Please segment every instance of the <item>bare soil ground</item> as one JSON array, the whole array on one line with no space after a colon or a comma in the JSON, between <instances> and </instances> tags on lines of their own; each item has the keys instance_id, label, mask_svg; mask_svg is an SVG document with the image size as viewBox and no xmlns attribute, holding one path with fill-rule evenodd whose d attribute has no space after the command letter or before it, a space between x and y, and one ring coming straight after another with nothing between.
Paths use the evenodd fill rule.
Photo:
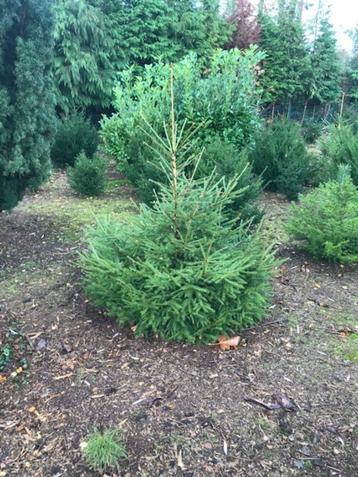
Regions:
<instances>
[{"instance_id":1,"label":"bare soil ground","mask_svg":"<svg viewBox=\"0 0 358 477\"><path fill-rule=\"evenodd\" d=\"M129 220L132 208L128 186L118 183L102 200L86 201L75 197L68 189L63 175L59 174L37 194L29 196L10 215L0 214L0 476L70 477L99 475L85 466L80 447L89 431L121 427L128 455L115 476L167 477L172 476L198 477L355 476L358 468L357 397L357 347L351 338L357 330L358 271L316 262L287 245L280 223L285 218L287 203L278 195L266 194L263 200L268 212L266 223L268 234L275 237L280 245L279 253L286 261L274 283L275 294L272 309L261 326L242 333L242 345L236 350L222 352L212 346L195 346L134 338L130 330L119 330L115 323L88 304L81 291L76 259L81 243L83 226L93 220L87 209L117 214L120 219Z\"/></svg>"}]
</instances>

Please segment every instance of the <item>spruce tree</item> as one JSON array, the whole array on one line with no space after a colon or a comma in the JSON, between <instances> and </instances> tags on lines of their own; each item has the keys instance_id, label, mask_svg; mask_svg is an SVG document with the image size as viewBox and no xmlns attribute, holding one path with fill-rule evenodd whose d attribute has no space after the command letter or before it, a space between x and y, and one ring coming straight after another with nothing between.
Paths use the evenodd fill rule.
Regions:
<instances>
[{"instance_id":1,"label":"spruce tree","mask_svg":"<svg viewBox=\"0 0 358 477\"><path fill-rule=\"evenodd\" d=\"M311 70L312 80L310 83L310 97L322 103L329 103L337 100L340 94L341 90L340 84L341 80L339 60L337 55L336 42L334 31L327 17L321 19L318 34L314 41L312 51L310 56L311 62Z\"/></svg>"},{"instance_id":2,"label":"spruce tree","mask_svg":"<svg viewBox=\"0 0 358 477\"><path fill-rule=\"evenodd\" d=\"M110 220L100 220L97 229L92 229L89 234L89 252L82 257L86 294L98 305L102 307L121 324L129 323L135 326L137 335L158 335L165 339L194 342L214 342L222 335L230 334L255 323L263 317L269 300L271 286L270 281L274 261L272 254L262 243L258 232L248 233L247 226L235 224L225 213L227 205L244 192L237 189L238 177L233 178L227 182L215 179L215 174L200 180L195 179L195 171L199 157L190 157L194 130L185 135L185 127L178 128L175 118L173 92L170 124L165 126L166 136L165 141L147 124L146 132L158 155L157 165L167 175L167 182L161 184L153 208L142 206L139 213L127 226ZM193 171L189 178L185 173L185 166L193 160Z\"/></svg>"},{"instance_id":3,"label":"spruce tree","mask_svg":"<svg viewBox=\"0 0 358 477\"><path fill-rule=\"evenodd\" d=\"M53 48L53 13L51 0L0 0L0 210L12 208L18 202L27 186L37 187L49 172L50 143L54 122L54 99L51 69Z\"/></svg>"}]
</instances>

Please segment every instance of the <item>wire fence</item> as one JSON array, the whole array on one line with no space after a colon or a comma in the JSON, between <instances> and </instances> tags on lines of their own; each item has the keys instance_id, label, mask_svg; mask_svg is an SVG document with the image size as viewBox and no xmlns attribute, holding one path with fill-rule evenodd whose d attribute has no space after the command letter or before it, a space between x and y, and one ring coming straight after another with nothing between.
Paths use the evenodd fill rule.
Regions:
<instances>
[{"instance_id":1,"label":"wire fence","mask_svg":"<svg viewBox=\"0 0 358 477\"><path fill-rule=\"evenodd\" d=\"M339 100L331 103L323 104L311 101L290 101L279 103L271 104L265 107L262 111L262 115L268 120L273 120L278 117L283 117L303 123L307 121L317 122L332 123L336 122L349 111L350 115L352 112L358 114L358 105L356 101L351 101L348 95L343 94Z\"/></svg>"}]
</instances>

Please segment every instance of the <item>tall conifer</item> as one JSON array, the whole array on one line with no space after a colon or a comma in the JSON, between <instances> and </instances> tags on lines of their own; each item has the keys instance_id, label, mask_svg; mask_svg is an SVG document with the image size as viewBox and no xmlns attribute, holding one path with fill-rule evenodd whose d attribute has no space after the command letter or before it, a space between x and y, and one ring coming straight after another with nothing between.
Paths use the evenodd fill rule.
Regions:
<instances>
[{"instance_id":1,"label":"tall conifer","mask_svg":"<svg viewBox=\"0 0 358 477\"><path fill-rule=\"evenodd\" d=\"M49 159L50 141L54 120L54 98L51 68L53 43L53 13L51 0L0 0L0 209L10 209L18 202L27 186L37 186L46 176L49 170Z\"/></svg>"}]
</instances>

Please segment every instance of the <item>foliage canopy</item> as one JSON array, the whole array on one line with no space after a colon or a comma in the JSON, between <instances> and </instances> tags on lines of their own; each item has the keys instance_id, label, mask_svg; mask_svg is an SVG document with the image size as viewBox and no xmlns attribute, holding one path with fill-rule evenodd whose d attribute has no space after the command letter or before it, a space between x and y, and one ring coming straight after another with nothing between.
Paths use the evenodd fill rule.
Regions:
<instances>
[{"instance_id":1,"label":"foliage canopy","mask_svg":"<svg viewBox=\"0 0 358 477\"><path fill-rule=\"evenodd\" d=\"M289 199L295 199L298 193L302 191L303 186L308 178L310 171L310 159L305 146L299 127L294 122L284 119L280 119L269 125L258 134L255 145L250 154L250 158L255 172L262 175L267 184L268 188L274 191L285 194Z\"/></svg>"},{"instance_id":2,"label":"foliage canopy","mask_svg":"<svg viewBox=\"0 0 358 477\"><path fill-rule=\"evenodd\" d=\"M180 126L186 123L187 127L195 129L200 126L195 144L197 152L216 137L233 144L239 152L245 146L251 143L260 123L257 106L259 102L260 94L256 87L255 65L263 56L254 48L242 53L237 50L215 52L208 67L204 69L196 55L189 55L174 66L175 86L175 109L177 121ZM139 189L144 200L149 202L153 196L153 184L150 180L159 181L163 175L156 165L157 160L152 147L152 139L147 136L143 130L143 115L159 136L165 138L164 122L170 113L170 98L169 89L170 65L160 62L146 67L140 76L136 75L132 67L121 75L122 82L115 92L116 98L114 104L116 112L113 116L102 121L101 135L107 152L116 158L119 168ZM149 148L142 147L144 143L149 144Z\"/></svg>"},{"instance_id":3,"label":"foliage canopy","mask_svg":"<svg viewBox=\"0 0 358 477\"><path fill-rule=\"evenodd\" d=\"M55 102L51 72L53 41L53 17L51 0L1 0L0 37L0 210L14 207L22 195L26 187L36 187L48 176L50 168L50 143L55 121L54 110Z\"/></svg>"},{"instance_id":4,"label":"foliage canopy","mask_svg":"<svg viewBox=\"0 0 358 477\"><path fill-rule=\"evenodd\" d=\"M349 176L349 168L341 166L338 175L338 179L321 185L306 196L300 196L300 205L292 205L290 218L287 228L292 237L298 240L301 247L316 257L349 264L358 262L358 190Z\"/></svg>"}]
</instances>

